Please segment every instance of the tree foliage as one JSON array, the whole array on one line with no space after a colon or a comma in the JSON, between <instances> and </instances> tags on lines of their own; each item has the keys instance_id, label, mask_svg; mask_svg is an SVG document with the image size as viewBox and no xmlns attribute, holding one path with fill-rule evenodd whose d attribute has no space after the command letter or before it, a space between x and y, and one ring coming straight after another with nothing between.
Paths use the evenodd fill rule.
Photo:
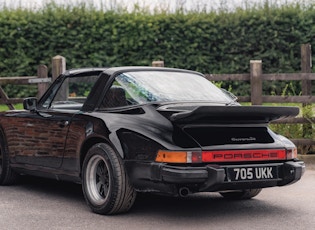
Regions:
<instances>
[{"instance_id":1,"label":"tree foliage","mask_svg":"<svg viewBox=\"0 0 315 230\"><path fill-rule=\"evenodd\" d=\"M314 5L306 7L297 3L279 7L272 7L267 4L247 9L237 9L233 11L189 12L178 11L171 13L161 11L155 13L137 10L130 12L122 10L118 11L104 11L83 5L75 6L58 6L54 4L50 4L40 10L34 11L20 8L16 9L0 9L0 77L35 75L38 64L47 64L50 68L51 58L56 55L61 55L67 58L67 68L133 65L150 65L153 60L164 60L166 66L195 70L205 73L249 73L249 60L261 59L263 63L263 72L268 73L283 73L300 71L300 45L304 43L312 43L315 30L314 22L315 16ZM245 95L249 89L239 83L229 82L222 85L226 88L232 88L237 95ZM265 85L265 90L269 93L280 94L279 89L283 88L285 83L278 82ZM299 85L293 85L293 91L299 92Z\"/></svg>"}]
</instances>

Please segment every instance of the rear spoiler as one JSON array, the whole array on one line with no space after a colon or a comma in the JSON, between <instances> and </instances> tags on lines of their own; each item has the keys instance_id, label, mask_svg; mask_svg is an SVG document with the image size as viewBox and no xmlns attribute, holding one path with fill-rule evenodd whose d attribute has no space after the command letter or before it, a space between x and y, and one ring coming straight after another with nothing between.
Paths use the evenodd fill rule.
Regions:
<instances>
[{"instance_id":1,"label":"rear spoiler","mask_svg":"<svg viewBox=\"0 0 315 230\"><path fill-rule=\"evenodd\" d=\"M299 113L299 107L282 107L260 106L200 106L191 111L187 111L171 114L170 120L175 123L187 124L190 123L240 123L244 124L245 123L251 124L256 123L268 123L271 121L288 117L296 117Z\"/></svg>"}]
</instances>

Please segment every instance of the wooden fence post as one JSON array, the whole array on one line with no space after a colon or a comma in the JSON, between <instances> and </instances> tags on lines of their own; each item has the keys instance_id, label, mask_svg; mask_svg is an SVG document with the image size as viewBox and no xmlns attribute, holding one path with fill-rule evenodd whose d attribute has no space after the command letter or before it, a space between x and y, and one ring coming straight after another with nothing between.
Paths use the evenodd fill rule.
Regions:
<instances>
[{"instance_id":1,"label":"wooden fence post","mask_svg":"<svg viewBox=\"0 0 315 230\"><path fill-rule=\"evenodd\" d=\"M301 72L304 73L311 73L312 64L312 60L311 45L309 44L302 44L301 47ZM302 81L302 95L305 96L311 96L312 94L312 85L311 80L305 80L307 79L303 80ZM304 138L308 138L312 137L312 124L308 123L304 124L303 125L303 136ZM303 117L310 118L308 117L313 115L309 112L311 104L303 103Z\"/></svg>"},{"instance_id":2,"label":"wooden fence post","mask_svg":"<svg viewBox=\"0 0 315 230\"><path fill-rule=\"evenodd\" d=\"M62 56L58 55L52 58L52 80L55 81L57 77L66 71L66 59ZM61 89L60 88L60 92L54 100L63 101L67 100L69 94L68 83L66 82L64 82Z\"/></svg>"},{"instance_id":3,"label":"wooden fence post","mask_svg":"<svg viewBox=\"0 0 315 230\"><path fill-rule=\"evenodd\" d=\"M164 61L153 61L152 64L153 67L164 67Z\"/></svg>"},{"instance_id":4,"label":"wooden fence post","mask_svg":"<svg viewBox=\"0 0 315 230\"><path fill-rule=\"evenodd\" d=\"M262 103L262 61L260 60L251 60L250 63L250 76L251 94L251 104L254 105L261 105Z\"/></svg>"},{"instance_id":5,"label":"wooden fence post","mask_svg":"<svg viewBox=\"0 0 315 230\"><path fill-rule=\"evenodd\" d=\"M53 56L52 63L52 77L53 79L52 78L53 82L58 76L64 72L65 72L66 68L66 59L62 56L58 55L54 57Z\"/></svg>"},{"instance_id":6,"label":"wooden fence post","mask_svg":"<svg viewBox=\"0 0 315 230\"><path fill-rule=\"evenodd\" d=\"M312 63L311 45L309 44L302 44L301 47L301 72L304 73L311 73ZM302 94L305 95L311 95L311 80L303 80L302 83Z\"/></svg>"},{"instance_id":7,"label":"wooden fence post","mask_svg":"<svg viewBox=\"0 0 315 230\"><path fill-rule=\"evenodd\" d=\"M39 65L37 70L37 74L38 78L44 78L42 79L48 78L48 70L46 65ZM48 87L48 83L46 82L41 82L39 83L38 84L38 89L37 98L39 98L44 94Z\"/></svg>"}]
</instances>

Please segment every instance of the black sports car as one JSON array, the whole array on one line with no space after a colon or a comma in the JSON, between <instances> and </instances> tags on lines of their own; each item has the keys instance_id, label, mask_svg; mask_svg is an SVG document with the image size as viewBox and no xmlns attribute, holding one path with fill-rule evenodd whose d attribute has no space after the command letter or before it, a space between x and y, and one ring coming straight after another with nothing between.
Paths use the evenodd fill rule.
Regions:
<instances>
[{"instance_id":1,"label":"black sports car","mask_svg":"<svg viewBox=\"0 0 315 230\"><path fill-rule=\"evenodd\" d=\"M186 196L191 193L204 192L218 192L225 198L246 199L256 196L264 187L281 186L297 182L304 173L304 163L298 160L296 147L290 140L271 131L268 127L269 121L299 114L299 109L294 107L239 106L233 95L216 87L199 73L180 69L145 67L119 67L115 68L97 68L70 70L59 76L39 101L35 98L24 99L24 110L3 112L0 116L0 184L5 185L13 183L21 173L82 183L83 192L87 203L95 213L112 214L128 211L133 205L137 192L148 192L176 196Z\"/></svg>"}]
</instances>

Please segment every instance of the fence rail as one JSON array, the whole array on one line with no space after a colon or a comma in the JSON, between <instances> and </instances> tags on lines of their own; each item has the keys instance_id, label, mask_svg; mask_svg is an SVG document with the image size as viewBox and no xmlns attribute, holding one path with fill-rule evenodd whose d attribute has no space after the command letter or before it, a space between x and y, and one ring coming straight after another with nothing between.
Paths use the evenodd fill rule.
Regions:
<instances>
[{"instance_id":1,"label":"fence rail","mask_svg":"<svg viewBox=\"0 0 315 230\"><path fill-rule=\"evenodd\" d=\"M315 103L315 96L312 95L311 90L311 81L315 81L315 73L311 73L311 47L308 43L301 46L301 73L289 73L263 74L262 69L262 60L254 60L250 61L250 73L244 74L205 74L206 78L211 81L245 81L249 82L251 90L251 96L239 96L239 102L248 102L254 105L260 105L264 103L300 103L304 105ZM61 56L57 56L52 59L52 78L48 78L48 73L46 65L39 65L37 72L37 76L30 76L10 77L0 78L0 103L5 104L11 109L14 109L14 104L22 102L24 100L20 98L8 98L1 86L8 84L23 85L38 84L38 92L37 96L40 97L46 90L51 80L54 79L66 69L66 65L65 58ZM265 81L302 81L302 96L275 96L263 95L262 82ZM276 124L303 124L303 132L309 136L312 134L312 125L315 121L314 117L309 118L303 115L302 117L290 118L272 122ZM315 141L312 139L304 138L302 139L293 139L293 142L298 145L315 145ZM159 61L155 61L151 64L154 66L164 66L164 63Z\"/></svg>"},{"instance_id":2,"label":"fence rail","mask_svg":"<svg viewBox=\"0 0 315 230\"><path fill-rule=\"evenodd\" d=\"M304 106L310 105L315 102L315 96L312 95L311 90L311 81L315 81L315 73L311 73L311 47L308 43L301 46L301 73L287 73L267 74L263 74L262 69L262 60L256 60L250 61L250 73L246 74L205 74L206 78L211 81L245 81L249 82L251 90L251 96L238 96L238 102L248 102L254 105L261 105L264 103L300 103ZM277 96L263 95L262 81L302 81L302 95L298 96ZM315 117L306 117L302 113L302 117L288 118L272 122L275 124L303 124L303 133L306 136L312 136L312 125L315 121ZM304 138L300 139L291 139L297 145L315 145L315 140L308 138Z\"/></svg>"},{"instance_id":3,"label":"fence rail","mask_svg":"<svg viewBox=\"0 0 315 230\"><path fill-rule=\"evenodd\" d=\"M11 110L15 109L14 104L20 103L24 100L21 98L8 98L7 94L5 92L2 87L4 85L10 84L17 85L28 85L37 84L38 92L37 91L37 96L38 98L42 96L47 89L48 85L51 81L51 80L52 79L48 78L48 73L47 66L43 65L39 65L37 71L37 76L22 76L4 77L0 78L0 103L2 104L6 104L10 110Z\"/></svg>"}]
</instances>

